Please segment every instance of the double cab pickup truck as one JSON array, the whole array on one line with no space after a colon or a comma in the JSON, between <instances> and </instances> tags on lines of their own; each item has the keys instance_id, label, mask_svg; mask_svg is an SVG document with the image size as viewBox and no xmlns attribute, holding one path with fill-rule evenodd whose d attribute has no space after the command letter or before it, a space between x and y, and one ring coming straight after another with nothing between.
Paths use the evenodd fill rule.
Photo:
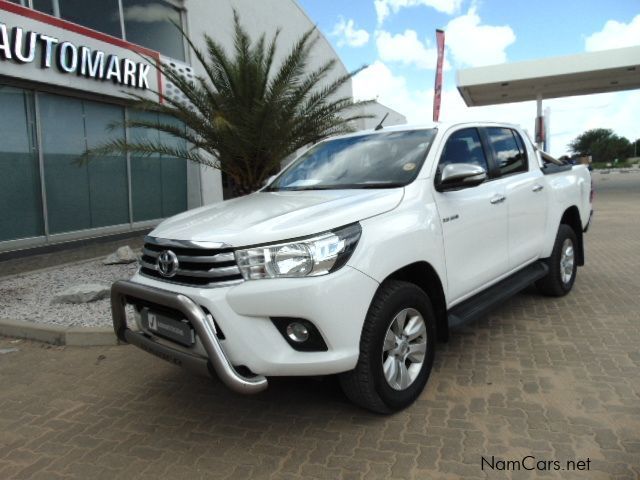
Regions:
<instances>
[{"instance_id":1,"label":"double cab pickup truck","mask_svg":"<svg viewBox=\"0 0 640 480\"><path fill-rule=\"evenodd\" d=\"M563 164L536 149L525 132L517 126L499 123L436 123L422 127L394 127L326 139L304 152L257 193L184 212L161 223L145 240L138 273L129 281L117 281L112 288L113 323L118 338L177 365L215 376L237 393L257 393L267 388L268 377L338 375L346 395L355 403L374 412L389 413L410 405L423 391L431 371L438 343L448 339L450 328L479 318L510 296L534 283L544 295L563 296L570 292L585 257L583 235L590 223L593 191L588 168Z\"/></svg>"}]
</instances>

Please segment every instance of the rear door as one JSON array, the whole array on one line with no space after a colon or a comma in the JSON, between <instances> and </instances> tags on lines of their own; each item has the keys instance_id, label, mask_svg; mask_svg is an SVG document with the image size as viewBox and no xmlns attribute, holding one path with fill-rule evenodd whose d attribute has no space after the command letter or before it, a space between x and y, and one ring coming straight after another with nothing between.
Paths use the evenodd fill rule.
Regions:
<instances>
[{"instance_id":1,"label":"rear door","mask_svg":"<svg viewBox=\"0 0 640 480\"><path fill-rule=\"evenodd\" d=\"M434 189L434 196L442 224L443 237L448 283L448 294L450 304L459 302L482 288L508 271L507 214L502 185L489 180L479 185L467 187L456 190L439 192ZM478 165L489 171L486 153L477 128L465 128L454 132L446 139L438 164L435 183L443 167L451 163L470 163Z\"/></svg>"},{"instance_id":2,"label":"rear door","mask_svg":"<svg viewBox=\"0 0 640 480\"><path fill-rule=\"evenodd\" d=\"M508 218L508 246L510 270L514 270L538 258L544 245L547 208L547 193L545 189L546 183L543 174L535 164L534 151L528 152L524 142L517 130L503 127L486 127L484 129L494 162L497 176L496 182L503 185Z\"/></svg>"}]
</instances>

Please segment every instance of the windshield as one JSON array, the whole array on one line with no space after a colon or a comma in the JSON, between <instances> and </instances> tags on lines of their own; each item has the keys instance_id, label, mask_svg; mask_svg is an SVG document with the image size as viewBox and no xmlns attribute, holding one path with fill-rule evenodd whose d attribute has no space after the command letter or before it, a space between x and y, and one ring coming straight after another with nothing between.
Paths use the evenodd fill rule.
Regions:
<instances>
[{"instance_id":1,"label":"windshield","mask_svg":"<svg viewBox=\"0 0 640 480\"><path fill-rule=\"evenodd\" d=\"M265 191L371 188L392 188L406 185L415 179L426 157L427 152L435 135L435 129L370 134L330 140L319 143L303 154L287 168L267 187Z\"/></svg>"}]
</instances>

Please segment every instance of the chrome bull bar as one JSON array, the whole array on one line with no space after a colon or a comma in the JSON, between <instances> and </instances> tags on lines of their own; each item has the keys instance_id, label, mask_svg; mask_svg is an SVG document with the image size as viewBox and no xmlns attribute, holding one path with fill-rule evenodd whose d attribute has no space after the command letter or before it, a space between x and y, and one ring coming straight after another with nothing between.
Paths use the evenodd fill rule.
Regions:
<instances>
[{"instance_id":1,"label":"chrome bull bar","mask_svg":"<svg viewBox=\"0 0 640 480\"><path fill-rule=\"evenodd\" d=\"M128 281L116 281L111 288L111 299L112 315L115 333L120 341L134 345L169 362L203 373L209 373L209 364L223 383L232 390L239 393L248 394L257 393L267 388L269 381L263 376L246 377L238 373L230 362L220 345L213 326L207 319L202 309L187 296L170 292ZM208 360L198 355L192 355L167 346L156 341L145 334L133 331L128 328L125 308L128 303L135 304L136 299L172 309L181 312L193 327L208 355Z\"/></svg>"}]
</instances>

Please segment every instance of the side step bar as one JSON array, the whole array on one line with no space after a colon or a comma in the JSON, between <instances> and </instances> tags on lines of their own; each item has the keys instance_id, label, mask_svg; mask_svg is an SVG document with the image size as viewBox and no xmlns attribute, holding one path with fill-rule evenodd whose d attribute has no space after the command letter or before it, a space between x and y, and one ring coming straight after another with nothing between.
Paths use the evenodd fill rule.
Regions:
<instances>
[{"instance_id":1,"label":"side step bar","mask_svg":"<svg viewBox=\"0 0 640 480\"><path fill-rule=\"evenodd\" d=\"M502 303L506 300L527 287L531 284L547 275L549 268L545 263L539 261L526 267L476 295L453 307L448 313L448 319L449 327L454 328L477 320Z\"/></svg>"},{"instance_id":2,"label":"side step bar","mask_svg":"<svg viewBox=\"0 0 640 480\"><path fill-rule=\"evenodd\" d=\"M246 394L257 393L267 388L267 380L264 376L246 377L237 372L222 349L214 330L200 307L186 296L128 281L117 281L112 285L111 292L112 315L115 333L121 341L133 344L144 350L172 363L202 372L207 369L209 362L217 375L225 385L236 392ZM135 332L128 328L125 309L126 303L135 303L135 299L141 300L176 310L182 313L194 328L208 355L208 359L193 355L187 354L161 344L141 333Z\"/></svg>"}]
</instances>

